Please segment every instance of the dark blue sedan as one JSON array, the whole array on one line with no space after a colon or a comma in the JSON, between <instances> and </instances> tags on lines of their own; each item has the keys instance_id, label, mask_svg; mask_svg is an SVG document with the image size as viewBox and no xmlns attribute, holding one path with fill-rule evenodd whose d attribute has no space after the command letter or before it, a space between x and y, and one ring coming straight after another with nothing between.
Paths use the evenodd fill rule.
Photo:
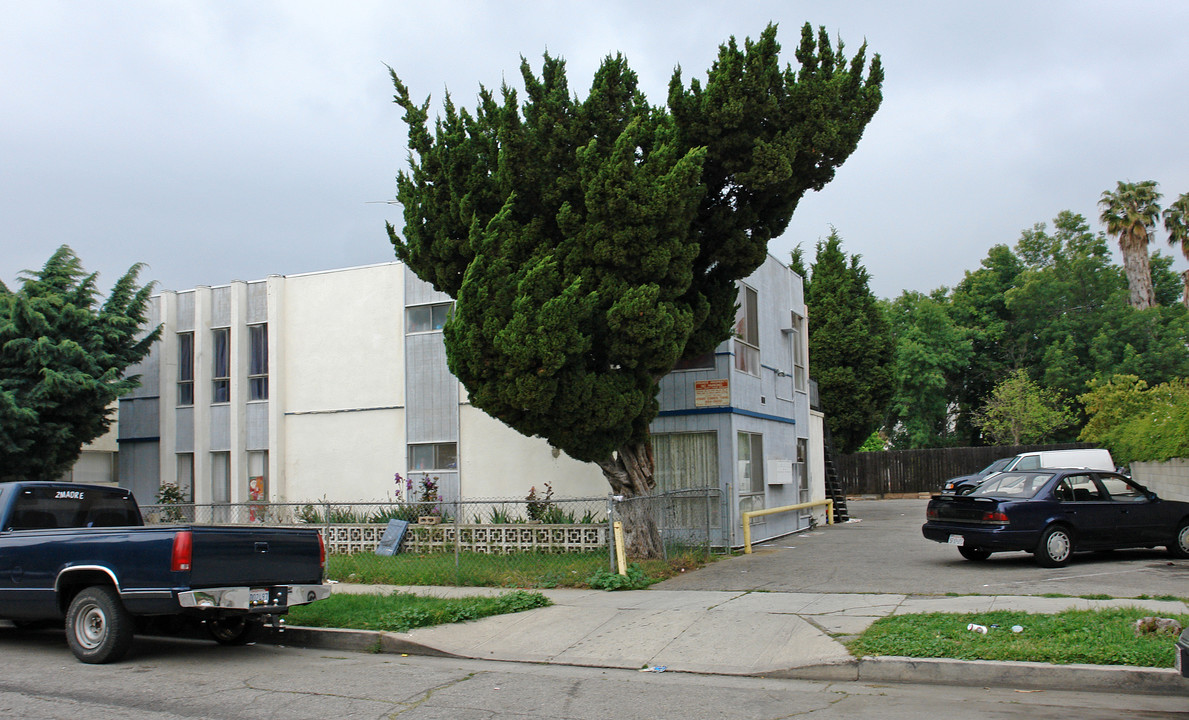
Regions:
<instances>
[{"instance_id":1,"label":"dark blue sedan","mask_svg":"<svg viewBox=\"0 0 1189 720\"><path fill-rule=\"evenodd\" d=\"M1164 500L1124 476L1115 473L1077 469L1046 469L1007 472L996 476L966 496L933 496L922 531L926 539L956 546L963 557L973 561L985 560L994 552L1025 551L1034 553L1038 564L1045 567L1061 567L1068 563L1074 552L1123 548L1166 546L1172 557L1189 558L1189 503Z\"/></svg>"}]
</instances>

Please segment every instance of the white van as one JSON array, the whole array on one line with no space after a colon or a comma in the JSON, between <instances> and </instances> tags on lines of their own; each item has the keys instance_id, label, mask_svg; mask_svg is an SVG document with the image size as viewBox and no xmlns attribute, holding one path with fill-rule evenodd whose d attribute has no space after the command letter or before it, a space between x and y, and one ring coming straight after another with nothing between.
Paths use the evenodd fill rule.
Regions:
<instances>
[{"instance_id":1,"label":"white van","mask_svg":"<svg viewBox=\"0 0 1189 720\"><path fill-rule=\"evenodd\" d=\"M1012 458L1001 468L984 476L973 475L954 479L947 483L943 492L961 495L967 494L998 473L1013 470L1031 470L1043 468L1072 468L1111 471L1115 470L1113 459L1108 450L1100 448L1036 451L1022 453Z\"/></svg>"}]
</instances>

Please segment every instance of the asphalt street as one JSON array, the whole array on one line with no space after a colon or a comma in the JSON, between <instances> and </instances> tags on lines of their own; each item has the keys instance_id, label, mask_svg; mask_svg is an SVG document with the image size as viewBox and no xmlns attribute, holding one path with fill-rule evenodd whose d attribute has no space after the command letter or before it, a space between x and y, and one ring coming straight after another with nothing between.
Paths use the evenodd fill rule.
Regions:
<instances>
[{"instance_id":1,"label":"asphalt street","mask_svg":"<svg viewBox=\"0 0 1189 720\"><path fill-rule=\"evenodd\" d=\"M757 546L754 554L723 559L707 567L652 586L662 590L754 590L782 592L1026 595L1062 594L1071 596L1100 595L1127 598L1143 595L1189 597L1189 560L1171 558L1163 548L1077 554L1065 568L1047 569L1039 567L1031 554L1020 552L996 554L984 562L966 561L953 547L930 541L921 536L927 499L900 500L852 500L848 504L852 522L783 537Z\"/></svg>"},{"instance_id":2,"label":"asphalt street","mask_svg":"<svg viewBox=\"0 0 1189 720\"><path fill-rule=\"evenodd\" d=\"M1182 696L1144 696L1054 690L1022 692L1008 688L957 687L825 682L623 670L311 650L263 645L227 649L208 642L141 638L125 663L97 666L78 664L66 649L61 631L24 632L0 627L5 669L0 676L0 717L28 720L177 720L198 718L275 719L378 718L474 720L507 717L606 720L610 718L805 718L825 720L867 718L918 720L923 717L1113 720L1187 717L1189 709Z\"/></svg>"}]
</instances>

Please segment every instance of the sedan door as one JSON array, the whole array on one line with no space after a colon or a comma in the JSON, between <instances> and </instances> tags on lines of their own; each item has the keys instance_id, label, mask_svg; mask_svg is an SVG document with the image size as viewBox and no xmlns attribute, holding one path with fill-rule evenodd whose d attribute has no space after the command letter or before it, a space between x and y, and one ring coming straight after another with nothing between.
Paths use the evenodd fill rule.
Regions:
<instances>
[{"instance_id":1,"label":"sedan door","mask_svg":"<svg viewBox=\"0 0 1189 720\"><path fill-rule=\"evenodd\" d=\"M1119 528L1119 509L1095 481L1090 473L1068 475L1061 479L1054 493L1060 504L1060 512L1074 529L1076 549L1090 549L1112 547L1120 545Z\"/></svg>"},{"instance_id":2,"label":"sedan door","mask_svg":"<svg viewBox=\"0 0 1189 720\"><path fill-rule=\"evenodd\" d=\"M1163 544L1168 536L1168 529L1162 521L1159 504L1154 502L1144 490L1122 476L1111 473L1101 473L1096 476L1118 512L1119 537L1128 545L1154 545Z\"/></svg>"}]
</instances>

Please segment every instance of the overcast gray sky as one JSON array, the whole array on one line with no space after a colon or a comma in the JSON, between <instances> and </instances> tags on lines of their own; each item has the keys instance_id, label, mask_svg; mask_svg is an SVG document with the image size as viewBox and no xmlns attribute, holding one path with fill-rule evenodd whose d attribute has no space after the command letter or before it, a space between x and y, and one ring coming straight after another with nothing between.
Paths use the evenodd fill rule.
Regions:
<instances>
[{"instance_id":1,"label":"overcast gray sky","mask_svg":"<svg viewBox=\"0 0 1189 720\"><path fill-rule=\"evenodd\" d=\"M770 251L783 260L797 243L808 250L835 225L848 252L861 254L880 297L956 284L997 243L1013 244L1022 230L1067 208L1096 221L1099 194L1121 180L1156 180L1168 201L1189 190L1189 2L794 2L453 2L73 2L0 0L0 278L11 287L20 270L40 267L59 244L70 244L106 290L133 262L147 263L142 279L173 290L393 260L383 222L400 223L400 208L382 203L395 195L394 175L405 166L405 132L384 65L394 66L416 96L439 99L447 86L458 104L472 105L478 85L518 84L521 54L538 69L543 51L566 58L571 88L584 96L595 67L607 53L624 52L653 103L662 103L672 69L681 64L685 77L702 76L727 37L756 36L770 20L778 23L789 63L803 22L824 26L853 52L864 40L885 62L884 102L856 151L825 190L805 196L786 234L770 243ZM1170 253L1161 230L1153 247Z\"/></svg>"}]
</instances>

